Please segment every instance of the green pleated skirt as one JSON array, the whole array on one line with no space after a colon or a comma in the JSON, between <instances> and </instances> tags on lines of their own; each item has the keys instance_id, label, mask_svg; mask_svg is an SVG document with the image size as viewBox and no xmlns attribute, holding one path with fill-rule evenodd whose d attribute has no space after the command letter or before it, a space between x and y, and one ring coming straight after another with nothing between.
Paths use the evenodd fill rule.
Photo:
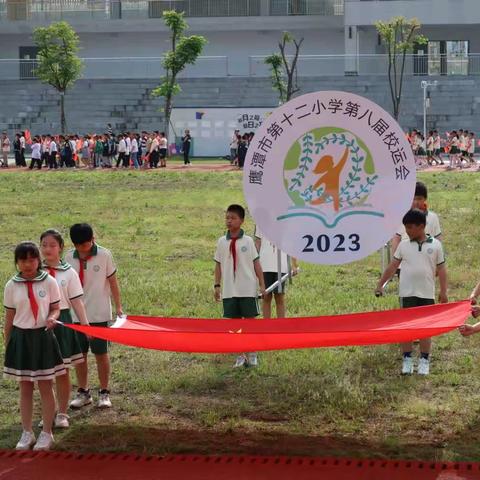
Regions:
<instances>
[{"instance_id":1,"label":"green pleated skirt","mask_svg":"<svg viewBox=\"0 0 480 480\"><path fill-rule=\"evenodd\" d=\"M65 367L71 367L76 364L84 362L84 358L76 331L58 324L58 326L53 330L58 342ZM72 319L70 310L66 309L61 311L59 321L65 324L72 324Z\"/></svg>"},{"instance_id":2,"label":"green pleated skirt","mask_svg":"<svg viewBox=\"0 0 480 480\"><path fill-rule=\"evenodd\" d=\"M6 348L4 367L4 377L22 381L52 380L57 376L64 375L66 371L58 342L56 337L52 330L45 331L45 328L31 329L22 329L14 326L12 330L10 338Z\"/></svg>"}]
</instances>

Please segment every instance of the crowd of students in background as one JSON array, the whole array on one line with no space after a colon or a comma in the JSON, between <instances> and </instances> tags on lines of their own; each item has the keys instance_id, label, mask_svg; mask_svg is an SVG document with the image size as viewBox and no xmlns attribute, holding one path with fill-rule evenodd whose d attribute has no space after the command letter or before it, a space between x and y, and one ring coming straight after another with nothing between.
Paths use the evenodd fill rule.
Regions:
<instances>
[{"instance_id":1,"label":"crowd of students in background","mask_svg":"<svg viewBox=\"0 0 480 480\"><path fill-rule=\"evenodd\" d=\"M54 135L50 134L31 136L28 130L16 134L12 143L6 132L2 133L0 141L1 155L0 159L1 167L8 168L8 155L13 153L16 167L24 167L40 169L44 167L49 169L86 167L94 169L99 168L162 168L166 167L168 152L168 140L164 132L126 132L118 134L114 134L110 126L105 134L72 135ZM191 165L189 156L191 140L190 132L186 129L182 139L182 150L184 158L184 165ZM30 150L30 161L27 165L27 145Z\"/></svg>"},{"instance_id":2,"label":"crowd of students in background","mask_svg":"<svg viewBox=\"0 0 480 480\"><path fill-rule=\"evenodd\" d=\"M477 165L475 157L476 139L474 132L462 129L446 132L445 136L443 139L437 130L429 130L426 140L420 131L414 129L406 134L408 140L411 145L416 161L417 167L420 169L430 166L441 165L445 165L445 160L448 160L447 170L452 170L456 168L467 168Z\"/></svg>"},{"instance_id":3,"label":"crowd of students in background","mask_svg":"<svg viewBox=\"0 0 480 480\"><path fill-rule=\"evenodd\" d=\"M230 143L230 151L229 158L232 165L238 166L239 169L243 169L244 164L248 148L254 136L254 132L253 131L240 134L240 130L235 130Z\"/></svg>"}]
</instances>

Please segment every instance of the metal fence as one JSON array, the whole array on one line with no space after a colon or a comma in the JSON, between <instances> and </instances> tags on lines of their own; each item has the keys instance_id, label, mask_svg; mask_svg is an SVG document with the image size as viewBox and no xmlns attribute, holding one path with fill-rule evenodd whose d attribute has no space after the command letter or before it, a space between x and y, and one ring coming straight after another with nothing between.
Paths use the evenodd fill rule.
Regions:
<instances>
[{"instance_id":1,"label":"metal fence","mask_svg":"<svg viewBox=\"0 0 480 480\"><path fill-rule=\"evenodd\" d=\"M303 77L328 76L383 76L387 75L388 59L386 55L372 55L355 56L343 55L300 55L298 61L298 76ZM83 79L99 79L160 78L164 73L162 62L163 57L117 57L113 58L84 58ZM266 56L250 56L241 64L245 67L239 68L238 57L218 56L201 56L194 65L188 67L180 76L193 78L210 77L226 77L235 76L266 77L270 76L269 67L264 63ZM480 75L480 54L471 54L467 56L454 58L443 56L430 59L423 55L407 55L405 72L406 76L419 75L417 76L440 75L455 76ZM35 78L34 70L38 60L34 59L0 59L0 80Z\"/></svg>"},{"instance_id":2,"label":"metal fence","mask_svg":"<svg viewBox=\"0 0 480 480\"><path fill-rule=\"evenodd\" d=\"M359 75L387 75L388 65L388 56L380 54L364 54L362 55L300 55L298 59L298 76ZM470 54L456 57L445 55L429 58L428 56L411 54L406 56L405 74L422 76L451 75L463 76L470 75L480 75L480 54ZM249 76L262 77L269 75L269 69L265 62L266 55L257 56L249 56Z\"/></svg>"},{"instance_id":3,"label":"metal fence","mask_svg":"<svg viewBox=\"0 0 480 480\"><path fill-rule=\"evenodd\" d=\"M164 10L176 10L184 13L189 17L220 17L243 16L278 15L344 15L344 0L172 0L22 0L0 0L0 21L38 21L71 20L102 19L161 18Z\"/></svg>"}]
</instances>

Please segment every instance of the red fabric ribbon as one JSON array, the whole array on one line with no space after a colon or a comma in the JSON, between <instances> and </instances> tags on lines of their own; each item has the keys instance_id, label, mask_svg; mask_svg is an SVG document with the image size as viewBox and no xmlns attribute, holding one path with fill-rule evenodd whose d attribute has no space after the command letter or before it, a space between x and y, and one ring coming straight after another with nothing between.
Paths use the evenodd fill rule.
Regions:
<instances>
[{"instance_id":1,"label":"red fabric ribbon","mask_svg":"<svg viewBox=\"0 0 480 480\"><path fill-rule=\"evenodd\" d=\"M232 237L230 243L230 252L232 256L233 262L234 271L234 275L235 275L237 266L237 258L236 243L239 237Z\"/></svg>"},{"instance_id":2,"label":"red fabric ribbon","mask_svg":"<svg viewBox=\"0 0 480 480\"><path fill-rule=\"evenodd\" d=\"M79 265L80 263L79 270L79 277L82 287L84 286L84 270L85 270L87 266L87 262L93 257L91 255L83 259L79 258Z\"/></svg>"},{"instance_id":3,"label":"red fabric ribbon","mask_svg":"<svg viewBox=\"0 0 480 480\"><path fill-rule=\"evenodd\" d=\"M452 303L413 308L329 316L276 319L196 319L129 316L112 328L107 328L76 325L64 325L87 335L132 346L169 351L200 353L226 353L303 348L400 343L443 334L464 324L471 312L471 306L469 300Z\"/></svg>"},{"instance_id":4,"label":"red fabric ribbon","mask_svg":"<svg viewBox=\"0 0 480 480\"><path fill-rule=\"evenodd\" d=\"M30 305L35 321L35 325L37 324L38 310L38 305L34 294L33 287L33 282L31 281L26 281L27 288Z\"/></svg>"}]
</instances>

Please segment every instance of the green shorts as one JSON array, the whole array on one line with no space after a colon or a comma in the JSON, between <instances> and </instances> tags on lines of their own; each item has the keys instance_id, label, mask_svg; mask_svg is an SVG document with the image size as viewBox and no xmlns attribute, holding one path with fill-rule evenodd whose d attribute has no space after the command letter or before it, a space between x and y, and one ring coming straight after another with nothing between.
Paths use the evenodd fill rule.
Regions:
<instances>
[{"instance_id":1,"label":"green shorts","mask_svg":"<svg viewBox=\"0 0 480 480\"><path fill-rule=\"evenodd\" d=\"M95 338L88 339L86 335L78 331L77 334L81 349L82 353L88 353L89 348L93 354L97 354L99 355L108 353L109 341L101 339ZM105 328L109 326L109 322L102 322L91 324L91 326L96 327L105 327Z\"/></svg>"},{"instance_id":2,"label":"green shorts","mask_svg":"<svg viewBox=\"0 0 480 480\"><path fill-rule=\"evenodd\" d=\"M227 298L223 299L224 318L252 318L258 316L259 314L258 302L256 298L252 297L236 297L232 298Z\"/></svg>"},{"instance_id":3,"label":"green shorts","mask_svg":"<svg viewBox=\"0 0 480 480\"><path fill-rule=\"evenodd\" d=\"M400 297L400 307L403 308L410 308L415 307L426 306L435 304L435 300L433 299L429 299L417 297Z\"/></svg>"},{"instance_id":4,"label":"green shorts","mask_svg":"<svg viewBox=\"0 0 480 480\"><path fill-rule=\"evenodd\" d=\"M267 289L276 282L278 281L278 273L276 272L265 272L263 273L264 277L265 288ZM285 291L287 282L282 283L282 293L286 292ZM272 292L272 293L276 294L280 293L278 291L278 285ZM282 276L284 275L282 272Z\"/></svg>"}]
</instances>

